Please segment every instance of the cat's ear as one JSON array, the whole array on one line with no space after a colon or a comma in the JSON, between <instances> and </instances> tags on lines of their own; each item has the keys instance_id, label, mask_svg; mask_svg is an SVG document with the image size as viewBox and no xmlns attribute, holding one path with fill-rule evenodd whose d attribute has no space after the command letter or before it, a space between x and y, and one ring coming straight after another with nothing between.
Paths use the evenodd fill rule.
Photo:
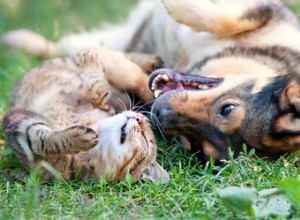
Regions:
<instances>
[{"instance_id":1,"label":"cat's ear","mask_svg":"<svg viewBox=\"0 0 300 220\"><path fill-rule=\"evenodd\" d=\"M152 181L153 183L158 184L162 184L167 183L170 179L169 175L157 162L153 162L146 168L142 175L142 179L147 179Z\"/></svg>"}]
</instances>

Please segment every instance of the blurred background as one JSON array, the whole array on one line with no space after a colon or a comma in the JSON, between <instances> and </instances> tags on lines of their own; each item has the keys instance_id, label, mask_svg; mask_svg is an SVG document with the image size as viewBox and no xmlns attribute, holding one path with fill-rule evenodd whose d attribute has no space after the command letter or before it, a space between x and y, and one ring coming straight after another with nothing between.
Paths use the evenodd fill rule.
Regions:
<instances>
[{"instance_id":1,"label":"blurred background","mask_svg":"<svg viewBox=\"0 0 300 220\"><path fill-rule=\"evenodd\" d=\"M136 0L126 0L124 1L116 0L51 0L47 1L43 0L0 0L0 33L11 29L23 27L39 32L53 39L71 30L75 32L86 30L99 24L103 20L111 22L115 22L123 18L126 14L126 13Z\"/></svg>"}]
</instances>

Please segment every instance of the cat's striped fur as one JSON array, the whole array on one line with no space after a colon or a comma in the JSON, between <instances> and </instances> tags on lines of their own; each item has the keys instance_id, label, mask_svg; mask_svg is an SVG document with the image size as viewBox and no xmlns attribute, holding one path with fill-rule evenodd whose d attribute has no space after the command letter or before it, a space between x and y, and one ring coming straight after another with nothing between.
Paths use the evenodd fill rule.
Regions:
<instances>
[{"instance_id":1,"label":"cat's striped fur","mask_svg":"<svg viewBox=\"0 0 300 220\"><path fill-rule=\"evenodd\" d=\"M114 181L122 180L128 172L136 179L144 176L154 181L159 180L163 182L168 181L168 175L156 162L156 141L147 119L141 114L129 110L118 114L114 112L120 110L120 103L127 105L128 100L122 90L127 89L134 92L145 101L149 101L151 93L146 90L147 76L142 68L128 59L140 60L144 69L160 63L160 59L154 56L144 56L140 59L137 54L127 55L98 47L80 52L77 58L57 58L46 62L26 74L15 89L11 102L11 110L4 116L3 125L8 144L12 147L18 158L25 167L31 167L42 161L47 161L57 170L61 172L63 178L81 178L85 179L98 178L103 175L109 180ZM43 177L48 180L54 176L44 168ZM144 91L140 91L140 84L144 84Z\"/></svg>"}]
</instances>

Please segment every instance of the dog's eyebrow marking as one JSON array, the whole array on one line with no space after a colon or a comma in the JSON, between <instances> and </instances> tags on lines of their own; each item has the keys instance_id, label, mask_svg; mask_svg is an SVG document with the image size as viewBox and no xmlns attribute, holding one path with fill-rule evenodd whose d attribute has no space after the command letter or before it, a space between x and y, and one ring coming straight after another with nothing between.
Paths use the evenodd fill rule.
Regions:
<instances>
[{"instance_id":1,"label":"dog's eyebrow marking","mask_svg":"<svg viewBox=\"0 0 300 220\"><path fill-rule=\"evenodd\" d=\"M248 59L252 59L257 62L268 67L274 71L274 73L283 74L280 72L283 68L288 72L293 72L293 66L290 64L297 63L300 58L300 54L289 49L285 47L277 46L269 46L264 48L258 47L252 47L248 48L242 47L227 47L222 51L212 56L208 56L200 61L195 63L185 74L195 74L197 70L197 72L201 73L202 69L211 61L217 60L221 58L239 57Z\"/></svg>"},{"instance_id":2,"label":"dog's eyebrow marking","mask_svg":"<svg viewBox=\"0 0 300 220\"><path fill-rule=\"evenodd\" d=\"M252 87L253 89L255 82L253 81L252 81L238 85L236 85L236 87L227 91L212 101L211 105L215 105L221 100L229 96L231 97L236 96L241 99L246 101L248 100L250 95L252 95L251 93ZM244 92L241 92L242 91Z\"/></svg>"}]
</instances>

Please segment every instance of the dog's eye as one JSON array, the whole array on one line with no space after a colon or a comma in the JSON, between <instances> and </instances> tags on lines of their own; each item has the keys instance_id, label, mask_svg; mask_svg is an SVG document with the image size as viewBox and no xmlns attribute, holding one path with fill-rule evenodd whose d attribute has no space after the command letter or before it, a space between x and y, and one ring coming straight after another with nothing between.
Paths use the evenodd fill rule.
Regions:
<instances>
[{"instance_id":1,"label":"dog's eye","mask_svg":"<svg viewBox=\"0 0 300 220\"><path fill-rule=\"evenodd\" d=\"M222 106L220 114L225 117L229 115L236 106L232 104L224 104L226 105Z\"/></svg>"}]
</instances>

